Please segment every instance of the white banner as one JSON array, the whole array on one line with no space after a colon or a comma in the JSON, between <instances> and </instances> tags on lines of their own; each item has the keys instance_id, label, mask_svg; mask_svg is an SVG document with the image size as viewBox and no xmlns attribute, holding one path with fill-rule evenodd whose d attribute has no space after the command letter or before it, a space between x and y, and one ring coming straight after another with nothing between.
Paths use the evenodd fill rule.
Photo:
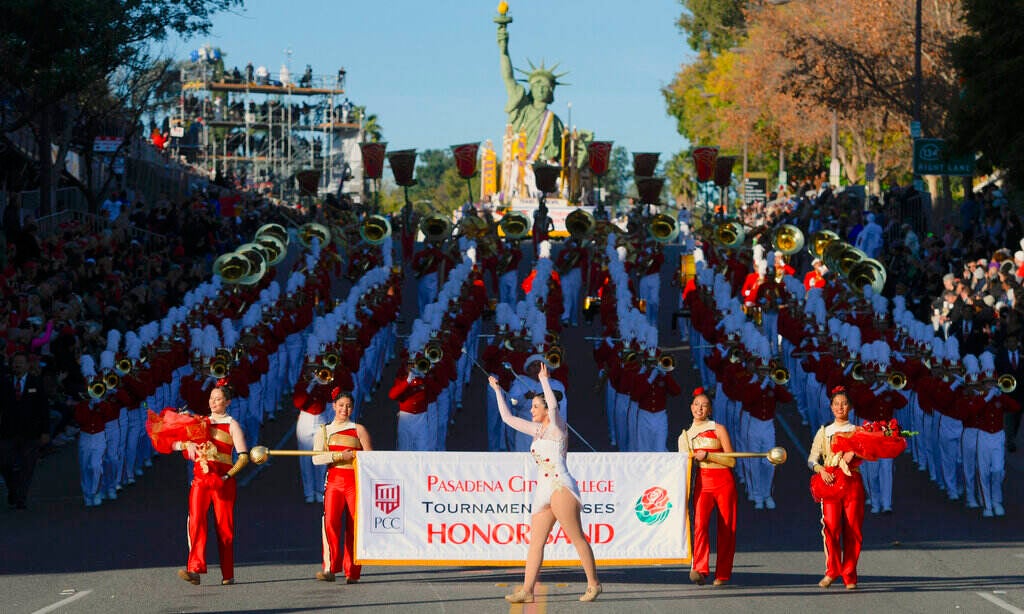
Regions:
<instances>
[{"instance_id":1,"label":"white banner","mask_svg":"<svg viewBox=\"0 0 1024 614\"><path fill-rule=\"evenodd\" d=\"M529 543L532 506L537 466L527 453L401 452L360 452L357 465L358 509L356 528L356 558L360 563L382 565L515 565L524 563ZM578 483L582 498L582 526L600 565L686 564L690 562L690 531L687 512L689 466L685 455L663 453L570 453L566 463ZM547 540L544 565L578 565L578 555L557 522Z\"/></svg>"}]
</instances>

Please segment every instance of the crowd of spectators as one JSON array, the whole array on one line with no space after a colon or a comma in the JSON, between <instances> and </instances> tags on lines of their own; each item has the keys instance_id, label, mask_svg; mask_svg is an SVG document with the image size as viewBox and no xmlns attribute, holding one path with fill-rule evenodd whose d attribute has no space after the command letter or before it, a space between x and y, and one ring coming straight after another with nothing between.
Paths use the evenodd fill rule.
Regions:
<instances>
[{"instance_id":1,"label":"crowd of spectators","mask_svg":"<svg viewBox=\"0 0 1024 614\"><path fill-rule=\"evenodd\" d=\"M76 431L70 420L73 406L86 392L77 359L84 353L97 357L107 344L107 330L129 331L163 317L170 307L181 304L184 294L209 278L213 259L251 239L260 225L269 221L289 223L266 203L251 203L238 206L233 217L224 216L217 195L201 194L175 205L164 197L151 204L132 198L130 190L111 193L100 208L100 216L63 223L47 236L40 236L38 223L31 214L23 213L17 198L11 199L3 214L3 235L7 249L0 249L0 340L3 348L1 372L5 372L9 361L18 351L28 351L31 373L41 375L52 412L52 445L59 446L72 440Z\"/></svg>"}]
</instances>

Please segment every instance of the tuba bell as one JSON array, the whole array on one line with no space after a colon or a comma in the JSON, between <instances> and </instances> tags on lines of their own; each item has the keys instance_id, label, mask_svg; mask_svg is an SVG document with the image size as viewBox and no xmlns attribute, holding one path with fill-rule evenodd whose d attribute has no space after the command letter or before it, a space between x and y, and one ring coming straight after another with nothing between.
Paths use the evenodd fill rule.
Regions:
<instances>
[{"instance_id":1,"label":"tuba bell","mask_svg":"<svg viewBox=\"0 0 1024 614\"><path fill-rule=\"evenodd\" d=\"M1017 385L1015 377L1010 374L1002 374L997 379L997 385L1000 391L1005 394L1013 393Z\"/></svg>"},{"instance_id":2,"label":"tuba bell","mask_svg":"<svg viewBox=\"0 0 1024 614\"><path fill-rule=\"evenodd\" d=\"M726 221L715 226L713 234L716 242L727 248L736 248L743 244L745 237L745 232L742 225L738 222L734 221Z\"/></svg>"},{"instance_id":3,"label":"tuba bell","mask_svg":"<svg viewBox=\"0 0 1024 614\"><path fill-rule=\"evenodd\" d=\"M573 239L581 243L593 233L595 226L595 218L591 213L581 208L577 208L566 216L565 223L565 228Z\"/></svg>"},{"instance_id":4,"label":"tuba bell","mask_svg":"<svg viewBox=\"0 0 1024 614\"><path fill-rule=\"evenodd\" d=\"M521 240L529 235L531 226L530 218L521 212L515 211L508 211L502 217L498 225L507 240Z\"/></svg>"},{"instance_id":5,"label":"tuba bell","mask_svg":"<svg viewBox=\"0 0 1024 614\"><path fill-rule=\"evenodd\" d=\"M359 233L361 238L367 243L371 245L381 245L387 237L391 235L392 229L388 219L380 215L370 215L363 220L359 227Z\"/></svg>"},{"instance_id":6,"label":"tuba bell","mask_svg":"<svg viewBox=\"0 0 1024 614\"><path fill-rule=\"evenodd\" d=\"M268 259L267 252L264 247L257 243L247 243L240 246L235 253L243 257L248 260L250 264L249 273L241 278L236 282L240 285L251 285L258 282L268 270Z\"/></svg>"},{"instance_id":7,"label":"tuba bell","mask_svg":"<svg viewBox=\"0 0 1024 614\"><path fill-rule=\"evenodd\" d=\"M808 251L812 257L823 258L823 253L828 244L832 242L840 239L839 235L832 231L828 230L821 230L812 234L809 242L807 246Z\"/></svg>"},{"instance_id":8,"label":"tuba bell","mask_svg":"<svg viewBox=\"0 0 1024 614\"><path fill-rule=\"evenodd\" d=\"M785 224L773 231L771 243L775 251L780 252L787 256L790 256L799 252L804 247L805 241L803 233L798 227L790 224Z\"/></svg>"},{"instance_id":9,"label":"tuba bell","mask_svg":"<svg viewBox=\"0 0 1024 614\"><path fill-rule=\"evenodd\" d=\"M268 266L273 266L281 262L287 253L287 244L280 239L277 235L266 233L267 234L255 236L254 243L258 245L263 249L266 256Z\"/></svg>"},{"instance_id":10,"label":"tuba bell","mask_svg":"<svg viewBox=\"0 0 1024 614\"><path fill-rule=\"evenodd\" d=\"M848 282L856 293L862 294L864 286L870 286L872 290L875 294L880 294L886 284L887 274L883 264L877 260L870 258L866 258L858 262L851 267L848 274Z\"/></svg>"},{"instance_id":11,"label":"tuba bell","mask_svg":"<svg viewBox=\"0 0 1024 614\"><path fill-rule=\"evenodd\" d=\"M243 256L234 252L229 252L219 256L214 262L212 268L213 274L221 278L224 283L232 284L236 284L250 273L251 269L251 263Z\"/></svg>"},{"instance_id":12,"label":"tuba bell","mask_svg":"<svg viewBox=\"0 0 1024 614\"><path fill-rule=\"evenodd\" d=\"M325 247L331 241L331 233L330 229L322 224L314 222L309 222L302 225L299 229L299 240L303 246L308 248L312 246L312 242L314 238L318 239L321 247Z\"/></svg>"},{"instance_id":13,"label":"tuba bell","mask_svg":"<svg viewBox=\"0 0 1024 614\"><path fill-rule=\"evenodd\" d=\"M676 219L663 213L657 213L650 221L647 228L649 235L654 241L665 244L670 243L678 237L679 231L679 227Z\"/></svg>"},{"instance_id":14,"label":"tuba bell","mask_svg":"<svg viewBox=\"0 0 1024 614\"><path fill-rule=\"evenodd\" d=\"M426 242L431 243L440 243L449 238L452 229L452 225L450 221L442 215L436 213L432 213L424 217L420 223L420 230L423 234Z\"/></svg>"},{"instance_id":15,"label":"tuba bell","mask_svg":"<svg viewBox=\"0 0 1024 614\"><path fill-rule=\"evenodd\" d=\"M286 248L288 246L290 238L287 230L282 225L275 223L268 223L260 227L255 234L255 241L267 236L278 239Z\"/></svg>"}]
</instances>

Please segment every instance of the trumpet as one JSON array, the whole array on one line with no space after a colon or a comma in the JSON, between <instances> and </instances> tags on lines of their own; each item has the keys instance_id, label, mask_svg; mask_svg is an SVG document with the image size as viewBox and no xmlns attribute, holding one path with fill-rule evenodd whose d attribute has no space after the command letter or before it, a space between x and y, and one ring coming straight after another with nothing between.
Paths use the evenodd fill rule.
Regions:
<instances>
[{"instance_id":1,"label":"trumpet","mask_svg":"<svg viewBox=\"0 0 1024 614\"><path fill-rule=\"evenodd\" d=\"M127 375L131 371L132 365L132 361L127 358L123 358L116 362L114 369L116 373L121 376Z\"/></svg>"},{"instance_id":2,"label":"trumpet","mask_svg":"<svg viewBox=\"0 0 1024 614\"><path fill-rule=\"evenodd\" d=\"M444 356L443 348L440 343L434 342L429 342L424 348L424 357L432 364L439 362Z\"/></svg>"},{"instance_id":3,"label":"trumpet","mask_svg":"<svg viewBox=\"0 0 1024 614\"><path fill-rule=\"evenodd\" d=\"M670 355L666 354L662 354L658 359L658 365L660 369L667 372L672 371L675 367L675 359Z\"/></svg>"},{"instance_id":4,"label":"trumpet","mask_svg":"<svg viewBox=\"0 0 1024 614\"><path fill-rule=\"evenodd\" d=\"M115 373L111 372L106 374L103 378L103 382L108 390L112 390L118 386L120 382L120 377Z\"/></svg>"},{"instance_id":5,"label":"trumpet","mask_svg":"<svg viewBox=\"0 0 1024 614\"><path fill-rule=\"evenodd\" d=\"M107 387L103 381L96 381L89 385L88 389L88 393L91 398L97 400L103 397L106 392Z\"/></svg>"},{"instance_id":6,"label":"trumpet","mask_svg":"<svg viewBox=\"0 0 1024 614\"><path fill-rule=\"evenodd\" d=\"M908 382L906 375L901 372L895 371L889 373L886 379L886 382L891 389L896 390L901 390L905 388Z\"/></svg>"},{"instance_id":7,"label":"trumpet","mask_svg":"<svg viewBox=\"0 0 1024 614\"><path fill-rule=\"evenodd\" d=\"M1017 385L1015 377L1010 374L1003 374L998 377L996 382L999 389L1002 393L1007 394L1012 393L1015 389Z\"/></svg>"},{"instance_id":8,"label":"trumpet","mask_svg":"<svg viewBox=\"0 0 1024 614\"><path fill-rule=\"evenodd\" d=\"M328 369L334 369L337 365L339 361L338 355L334 353L329 353L324 356L322 361L324 366Z\"/></svg>"},{"instance_id":9,"label":"trumpet","mask_svg":"<svg viewBox=\"0 0 1024 614\"><path fill-rule=\"evenodd\" d=\"M768 373L770 378L774 384L782 386L786 385L790 380L790 375L788 370L785 367L777 366Z\"/></svg>"},{"instance_id":10,"label":"trumpet","mask_svg":"<svg viewBox=\"0 0 1024 614\"><path fill-rule=\"evenodd\" d=\"M209 370L211 376L218 379L225 377L228 372L227 362L223 360L217 360L211 363Z\"/></svg>"},{"instance_id":11,"label":"trumpet","mask_svg":"<svg viewBox=\"0 0 1024 614\"><path fill-rule=\"evenodd\" d=\"M546 352L544 357L551 370L556 370L561 366L563 359L563 351L561 346L556 345Z\"/></svg>"},{"instance_id":12,"label":"trumpet","mask_svg":"<svg viewBox=\"0 0 1024 614\"><path fill-rule=\"evenodd\" d=\"M319 367L314 370L313 376L317 384L324 385L330 384L333 380L333 374L332 370L326 367Z\"/></svg>"},{"instance_id":13,"label":"trumpet","mask_svg":"<svg viewBox=\"0 0 1024 614\"><path fill-rule=\"evenodd\" d=\"M423 355L419 356L413 361L410 364L413 369L421 374L426 374L431 368L433 364L427 357Z\"/></svg>"}]
</instances>

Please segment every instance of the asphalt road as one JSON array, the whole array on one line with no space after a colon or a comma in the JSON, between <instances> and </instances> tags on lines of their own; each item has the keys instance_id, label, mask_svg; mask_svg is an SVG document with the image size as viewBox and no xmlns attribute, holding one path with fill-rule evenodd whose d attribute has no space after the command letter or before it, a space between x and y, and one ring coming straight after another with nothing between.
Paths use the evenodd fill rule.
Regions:
<instances>
[{"instance_id":1,"label":"asphalt road","mask_svg":"<svg viewBox=\"0 0 1024 614\"><path fill-rule=\"evenodd\" d=\"M40 462L27 511L0 510L0 614L55 612L330 612L343 610L385 612L673 612L695 608L719 612L1003 612L1024 613L1024 534L1019 520L1024 512L1024 452L1007 457L1006 518L988 519L947 500L905 456L897 461L895 514L866 516L859 590L819 589L816 584L824 569L818 510L807 489L809 474L803 462L811 437L792 406L781 411L777 442L789 449L790 461L778 469L775 488L776 510L754 511L752 504L740 501L737 565L728 587L696 587L687 581L688 569L678 566L601 568L604 593L592 605L577 602L586 585L580 568L544 569L535 604L509 606L501 597L522 579L520 568L365 567L359 585L314 581L320 558L320 507L302 502L297 463L289 458L274 459L256 471L251 465L241 479L236 516L236 586L220 587L215 544L210 543L211 572L197 588L180 581L174 572L186 562L185 520L187 491L184 462L179 456L161 457L136 485L126 487L117 501L86 509L79 494L75 445L63 448ZM597 334L599 328L583 326L562 335L570 367L571 423L599 452L612 452L605 431L601 394L594 389L596 371L585 336ZM449 450L479 450L484 439L483 406L485 379L477 369L449 439ZM392 363L384 374L385 390L377 391L363 418L378 449L394 449L395 409L384 394L396 368ZM294 415L287 413L265 427L260 443L283 448L294 448ZM689 421L688 402L679 401L670 405L670 442ZM686 391L698 385L687 352L681 352L675 373ZM674 305L666 274L661 344L676 345L667 315ZM586 445L574 440L572 451L587 451ZM415 299L410 285L405 294L407 306Z\"/></svg>"}]
</instances>

